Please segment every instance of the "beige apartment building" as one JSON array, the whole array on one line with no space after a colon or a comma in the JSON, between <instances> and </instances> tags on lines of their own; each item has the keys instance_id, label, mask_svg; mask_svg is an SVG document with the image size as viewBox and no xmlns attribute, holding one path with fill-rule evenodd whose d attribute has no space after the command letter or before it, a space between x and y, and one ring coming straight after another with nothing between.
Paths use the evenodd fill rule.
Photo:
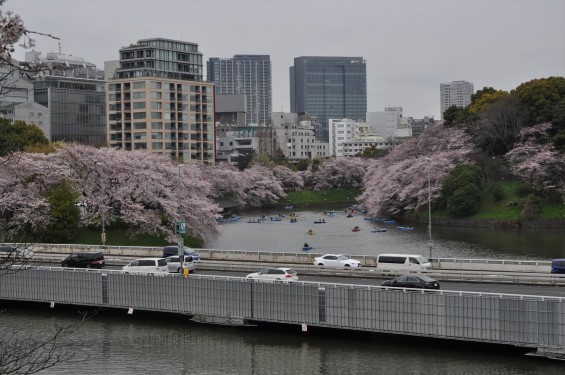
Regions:
<instances>
[{"instance_id":1,"label":"beige apartment building","mask_svg":"<svg viewBox=\"0 0 565 375\"><path fill-rule=\"evenodd\" d=\"M136 44L120 49L120 66L106 84L107 139L109 147L116 147L126 150L143 150L164 155L182 162L197 161L212 165L215 161L214 94L214 83L202 82L202 56L197 51L197 44L158 38L141 40Z\"/></svg>"}]
</instances>

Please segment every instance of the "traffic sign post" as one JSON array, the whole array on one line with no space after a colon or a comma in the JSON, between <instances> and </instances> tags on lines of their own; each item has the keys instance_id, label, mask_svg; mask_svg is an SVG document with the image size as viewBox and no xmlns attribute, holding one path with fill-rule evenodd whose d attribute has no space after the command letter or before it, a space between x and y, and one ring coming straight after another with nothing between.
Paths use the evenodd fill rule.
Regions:
<instances>
[{"instance_id":1,"label":"traffic sign post","mask_svg":"<svg viewBox=\"0 0 565 375\"><path fill-rule=\"evenodd\" d=\"M176 233L179 234L186 234L186 222L184 221L177 221L176 224Z\"/></svg>"}]
</instances>

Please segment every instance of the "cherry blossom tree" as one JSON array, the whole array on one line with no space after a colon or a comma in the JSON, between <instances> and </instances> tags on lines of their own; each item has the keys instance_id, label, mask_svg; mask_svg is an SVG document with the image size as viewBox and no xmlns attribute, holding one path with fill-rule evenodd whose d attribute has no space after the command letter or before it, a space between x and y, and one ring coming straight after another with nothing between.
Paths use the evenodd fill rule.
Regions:
<instances>
[{"instance_id":1,"label":"cherry blossom tree","mask_svg":"<svg viewBox=\"0 0 565 375\"><path fill-rule=\"evenodd\" d=\"M345 157L341 158L332 158L325 160L314 172L310 167L308 173L303 173L304 178L308 183L312 190L321 191L336 188L354 188L362 186L367 168L372 161L368 159L355 157Z\"/></svg>"},{"instance_id":2,"label":"cherry blossom tree","mask_svg":"<svg viewBox=\"0 0 565 375\"><path fill-rule=\"evenodd\" d=\"M106 221L111 222L118 219L130 225L133 233L165 234L170 240L174 239L174 229L171 223L181 218L186 221L190 234L203 240L216 236L220 232L213 215L220 209L210 199L212 188L210 183L203 177L201 169L197 165L187 164L179 167L163 156L143 151L126 151L108 148L97 149L87 146L74 144L65 146L57 154L61 163L70 169L70 178L86 204L84 219L85 224L100 224L100 215L104 214Z\"/></svg>"},{"instance_id":3,"label":"cherry blossom tree","mask_svg":"<svg viewBox=\"0 0 565 375\"><path fill-rule=\"evenodd\" d=\"M244 174L235 166L225 163L220 163L215 166L209 166L201 165L203 176L211 185L210 197L217 200L222 199L232 199L242 204L245 202L245 185Z\"/></svg>"},{"instance_id":4,"label":"cherry blossom tree","mask_svg":"<svg viewBox=\"0 0 565 375\"><path fill-rule=\"evenodd\" d=\"M284 191L297 191L301 190L304 186L304 182L301 176L287 167L283 166L275 166L272 170L275 176L282 184Z\"/></svg>"},{"instance_id":5,"label":"cherry blossom tree","mask_svg":"<svg viewBox=\"0 0 565 375\"><path fill-rule=\"evenodd\" d=\"M435 125L424 132L420 137L410 139L394 149L386 157L376 160L369 168L365 177L364 191L360 198L363 208L367 209L370 215L393 214L399 214L409 211L417 210L428 202L428 176L431 183L432 199L436 199L441 196L442 182L453 168L459 163L468 163L472 148L469 136L463 130L456 128L446 128L442 125Z\"/></svg>"},{"instance_id":6,"label":"cherry blossom tree","mask_svg":"<svg viewBox=\"0 0 565 375\"><path fill-rule=\"evenodd\" d=\"M562 198L565 197L565 155L557 150L549 140L550 137L548 133L552 125L548 123L544 123L522 129L520 133L520 143L507 153L506 157L511 164L511 169L514 175L530 185L534 190L543 193L557 192Z\"/></svg>"},{"instance_id":7,"label":"cherry blossom tree","mask_svg":"<svg viewBox=\"0 0 565 375\"><path fill-rule=\"evenodd\" d=\"M243 171L245 183L244 190L246 204L257 207L261 206L274 204L278 201L286 196L281 181L276 178L272 170L262 165L254 165L254 166Z\"/></svg>"},{"instance_id":8,"label":"cherry blossom tree","mask_svg":"<svg viewBox=\"0 0 565 375\"><path fill-rule=\"evenodd\" d=\"M50 208L44 193L50 189L56 186L69 177L68 171L54 161L54 154L45 155L41 154L15 153L0 159L0 231L3 238L10 238L19 233L26 232L30 234L40 230L50 223L51 219L49 214Z\"/></svg>"}]
</instances>

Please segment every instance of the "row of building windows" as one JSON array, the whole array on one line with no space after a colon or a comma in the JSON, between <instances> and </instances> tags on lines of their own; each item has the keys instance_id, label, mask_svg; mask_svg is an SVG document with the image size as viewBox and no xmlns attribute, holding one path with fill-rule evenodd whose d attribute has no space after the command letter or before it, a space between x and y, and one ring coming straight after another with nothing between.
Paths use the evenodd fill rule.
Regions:
<instances>
[{"instance_id":1,"label":"row of building windows","mask_svg":"<svg viewBox=\"0 0 565 375\"><path fill-rule=\"evenodd\" d=\"M184 84L166 83L155 81L149 81L151 89L156 89L160 90L182 92L199 92L211 94L213 91L213 86L204 86ZM146 81L137 81L130 84L129 82L123 83L112 83L108 84L108 91L111 92L121 91L122 85L123 85L124 90L135 89L146 89Z\"/></svg>"}]
</instances>

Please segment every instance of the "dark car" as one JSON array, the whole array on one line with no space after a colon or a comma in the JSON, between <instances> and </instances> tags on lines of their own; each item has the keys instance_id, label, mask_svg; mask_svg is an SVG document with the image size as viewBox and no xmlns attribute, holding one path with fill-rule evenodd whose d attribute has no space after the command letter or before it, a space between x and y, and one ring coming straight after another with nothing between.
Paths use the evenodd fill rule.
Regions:
<instances>
[{"instance_id":1,"label":"dark car","mask_svg":"<svg viewBox=\"0 0 565 375\"><path fill-rule=\"evenodd\" d=\"M162 258L166 258L172 256L178 256L178 247L179 246L175 245L164 246ZM184 246L184 255L187 256L192 256L193 261L199 261L200 259L200 254L192 249L188 247Z\"/></svg>"},{"instance_id":2,"label":"dark car","mask_svg":"<svg viewBox=\"0 0 565 375\"><path fill-rule=\"evenodd\" d=\"M551 265L551 273L556 274L565 274L565 259L553 259Z\"/></svg>"},{"instance_id":3,"label":"dark car","mask_svg":"<svg viewBox=\"0 0 565 375\"><path fill-rule=\"evenodd\" d=\"M104 256L102 252L81 252L77 253L74 253L65 258L61 263L61 267L84 268L101 268L105 266Z\"/></svg>"},{"instance_id":4,"label":"dark car","mask_svg":"<svg viewBox=\"0 0 565 375\"><path fill-rule=\"evenodd\" d=\"M404 275L396 278L392 280L385 281L382 286L396 287L405 288L412 288L435 289L440 289L440 285L438 281L430 277L423 275Z\"/></svg>"}]
</instances>

